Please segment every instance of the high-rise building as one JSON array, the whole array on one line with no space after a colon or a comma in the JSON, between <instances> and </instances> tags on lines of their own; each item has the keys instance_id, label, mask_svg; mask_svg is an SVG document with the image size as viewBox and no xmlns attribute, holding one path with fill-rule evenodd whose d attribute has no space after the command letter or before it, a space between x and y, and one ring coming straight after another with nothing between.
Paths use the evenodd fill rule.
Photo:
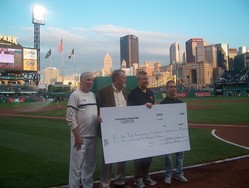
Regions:
<instances>
[{"instance_id":1,"label":"high-rise building","mask_svg":"<svg viewBox=\"0 0 249 188\"><path fill-rule=\"evenodd\" d=\"M47 86L56 82L62 82L62 76L60 74L59 70L57 68L53 67L49 67L45 68L45 69L41 71L41 81L40 79L41 84L46 85L47 85Z\"/></svg>"},{"instance_id":2,"label":"high-rise building","mask_svg":"<svg viewBox=\"0 0 249 188\"><path fill-rule=\"evenodd\" d=\"M104 69L103 67L105 75L111 75L112 69L112 59L108 53L107 53L104 59Z\"/></svg>"},{"instance_id":3,"label":"high-rise building","mask_svg":"<svg viewBox=\"0 0 249 188\"><path fill-rule=\"evenodd\" d=\"M240 48L239 46L238 55L243 54L247 52L246 47L247 46L241 46Z\"/></svg>"},{"instance_id":4,"label":"high-rise building","mask_svg":"<svg viewBox=\"0 0 249 188\"><path fill-rule=\"evenodd\" d=\"M178 63L182 63L182 51L181 47L179 43L175 42L176 43L171 44L170 49L170 64Z\"/></svg>"},{"instance_id":5,"label":"high-rise building","mask_svg":"<svg viewBox=\"0 0 249 188\"><path fill-rule=\"evenodd\" d=\"M187 62L200 62L205 60L204 57L204 42L202 38L192 38L186 42L186 54Z\"/></svg>"},{"instance_id":6,"label":"high-rise building","mask_svg":"<svg viewBox=\"0 0 249 188\"><path fill-rule=\"evenodd\" d=\"M238 54L237 48L229 48L229 68L230 72L232 69L233 71L235 66L234 63L234 59Z\"/></svg>"},{"instance_id":7,"label":"high-rise building","mask_svg":"<svg viewBox=\"0 0 249 188\"><path fill-rule=\"evenodd\" d=\"M139 64L139 52L138 37L137 37L133 35L127 35L120 38L120 64L125 61L126 63L126 68L130 68L134 64L136 63Z\"/></svg>"},{"instance_id":8,"label":"high-rise building","mask_svg":"<svg viewBox=\"0 0 249 188\"><path fill-rule=\"evenodd\" d=\"M221 44L216 44L217 48L217 63L218 67L219 67L224 70L229 70L229 60L228 62L229 58L228 54L229 52L229 45L226 43L219 43Z\"/></svg>"},{"instance_id":9,"label":"high-rise building","mask_svg":"<svg viewBox=\"0 0 249 188\"><path fill-rule=\"evenodd\" d=\"M206 62L212 66L213 68L213 80L216 81L219 77L219 69L217 65L217 49L216 45L212 44L210 45L204 46L205 52L205 62Z\"/></svg>"},{"instance_id":10,"label":"high-rise building","mask_svg":"<svg viewBox=\"0 0 249 188\"><path fill-rule=\"evenodd\" d=\"M204 40L203 42L199 42L197 43L196 52L196 62L204 62L205 60L205 49Z\"/></svg>"},{"instance_id":11,"label":"high-rise building","mask_svg":"<svg viewBox=\"0 0 249 188\"><path fill-rule=\"evenodd\" d=\"M249 52L245 52L247 53L240 54L234 57L234 70L238 70L249 69Z\"/></svg>"},{"instance_id":12,"label":"high-rise building","mask_svg":"<svg viewBox=\"0 0 249 188\"><path fill-rule=\"evenodd\" d=\"M212 68L216 68L217 66L217 47L214 45L208 45L204 47L205 51L205 61L211 65L214 67Z\"/></svg>"},{"instance_id":13,"label":"high-rise building","mask_svg":"<svg viewBox=\"0 0 249 188\"><path fill-rule=\"evenodd\" d=\"M185 63L186 61L186 52L183 52L182 57L182 62Z\"/></svg>"}]
</instances>

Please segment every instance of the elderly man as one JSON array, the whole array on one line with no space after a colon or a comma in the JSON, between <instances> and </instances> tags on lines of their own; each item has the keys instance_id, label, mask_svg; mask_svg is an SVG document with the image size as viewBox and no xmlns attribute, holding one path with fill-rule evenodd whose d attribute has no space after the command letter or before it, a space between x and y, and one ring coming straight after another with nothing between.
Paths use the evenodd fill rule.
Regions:
<instances>
[{"instance_id":1,"label":"elderly man","mask_svg":"<svg viewBox=\"0 0 249 188\"><path fill-rule=\"evenodd\" d=\"M96 147L97 125L97 107L96 100L94 94L90 91L92 87L93 81L93 77L90 72L86 72L81 74L80 79L80 88L72 93L69 98L67 107L66 120L71 130L71 150L70 155L69 178L69 188L79 188L82 184L84 188L93 188L93 175L95 170L96 164Z\"/></svg>"}]
</instances>

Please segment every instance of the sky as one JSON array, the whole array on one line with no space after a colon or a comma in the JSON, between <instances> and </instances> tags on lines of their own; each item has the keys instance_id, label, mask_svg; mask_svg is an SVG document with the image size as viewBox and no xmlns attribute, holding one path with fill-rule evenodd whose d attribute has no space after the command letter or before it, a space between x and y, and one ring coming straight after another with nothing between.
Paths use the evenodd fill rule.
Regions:
<instances>
[{"instance_id":1,"label":"sky","mask_svg":"<svg viewBox=\"0 0 249 188\"><path fill-rule=\"evenodd\" d=\"M139 38L139 60L141 65L146 61L155 61L159 62L163 65L168 65L170 61L169 56L169 48L172 43L178 42L181 46L183 51L185 51L185 42L192 38L202 38L209 44L228 43L230 48L238 48L245 45L249 51L249 1L247 0L130 0L21 0L1 0L0 23L0 35L13 36L17 36L17 42L24 47L34 48L34 26L32 23L32 5L38 5L42 6L46 9L45 24L40 26L41 43L40 50L41 55L40 62L40 69L42 70L47 67L52 66L64 71L65 75L72 75L75 67L77 73L81 73L86 71L101 70L107 53L111 56L114 69L120 68L120 38L131 33ZM62 37L63 41L63 51L60 55L57 48ZM76 55L69 60L68 56L73 48ZM52 52L51 58L44 59L50 48Z\"/></svg>"}]
</instances>

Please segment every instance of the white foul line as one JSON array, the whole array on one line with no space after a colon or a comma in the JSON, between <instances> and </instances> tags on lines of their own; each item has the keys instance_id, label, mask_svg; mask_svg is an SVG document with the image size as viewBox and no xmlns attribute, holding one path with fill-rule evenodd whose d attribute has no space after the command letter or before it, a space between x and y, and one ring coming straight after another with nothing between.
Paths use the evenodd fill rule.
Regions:
<instances>
[{"instance_id":1,"label":"white foul line","mask_svg":"<svg viewBox=\"0 0 249 188\"><path fill-rule=\"evenodd\" d=\"M245 149L249 149L249 147L244 146L231 142L221 138L215 134L216 129L213 129L212 131L212 135L216 138L220 140L229 144L231 144Z\"/></svg>"}]
</instances>

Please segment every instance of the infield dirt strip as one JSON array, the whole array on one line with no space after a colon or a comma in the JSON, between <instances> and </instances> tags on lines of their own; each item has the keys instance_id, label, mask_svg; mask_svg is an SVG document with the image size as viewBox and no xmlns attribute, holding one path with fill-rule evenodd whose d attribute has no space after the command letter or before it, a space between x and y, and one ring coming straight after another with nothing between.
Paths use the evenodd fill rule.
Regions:
<instances>
[{"instance_id":1,"label":"infield dirt strip","mask_svg":"<svg viewBox=\"0 0 249 188\"><path fill-rule=\"evenodd\" d=\"M160 172L151 174L152 178L157 181L157 185L153 186L155 188L171 187L178 188L229 188L249 188L249 155L240 157L230 161L222 161L209 163L202 166L194 167L186 167L184 171L186 176L190 182L186 183L181 183L173 179L171 185L166 185L164 182L164 176L163 172ZM249 150L249 125L233 125L193 124L189 124L190 128L201 128L210 129L210 132L215 129L215 135L223 140L233 144L238 145L238 147L243 147ZM18 113L29 110L26 108L18 107L14 109L0 109L0 116L18 116L34 118L43 118L66 119L62 117L52 117L42 116L24 115ZM52 111L57 108L53 106L46 106L46 107L35 110L38 111L47 111L50 107ZM127 178L126 183L129 187L134 187L132 178ZM94 188L99 187L99 183L95 183ZM66 186L60 186L63 187L68 187ZM145 186L148 187L153 187L151 186Z\"/></svg>"}]
</instances>

